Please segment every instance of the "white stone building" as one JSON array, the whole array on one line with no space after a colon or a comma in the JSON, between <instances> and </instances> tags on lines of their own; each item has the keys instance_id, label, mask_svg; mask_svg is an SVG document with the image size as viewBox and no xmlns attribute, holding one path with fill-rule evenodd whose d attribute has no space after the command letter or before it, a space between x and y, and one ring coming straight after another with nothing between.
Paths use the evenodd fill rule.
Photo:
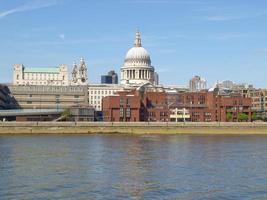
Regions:
<instances>
[{"instance_id":1,"label":"white stone building","mask_svg":"<svg viewBox=\"0 0 267 200\"><path fill-rule=\"evenodd\" d=\"M22 64L15 64L13 68L13 84L16 85L50 85L61 86L65 86L69 84L68 77L68 70L66 65L61 65L58 67L48 67L38 68L26 67Z\"/></svg>"},{"instance_id":2,"label":"white stone building","mask_svg":"<svg viewBox=\"0 0 267 200\"><path fill-rule=\"evenodd\" d=\"M114 95L117 91L123 90L123 86L122 85L114 84L89 84L88 87L88 97L89 105L94 107L96 110L97 111L101 111L102 109L102 98L108 96Z\"/></svg>"},{"instance_id":3,"label":"white stone building","mask_svg":"<svg viewBox=\"0 0 267 200\"><path fill-rule=\"evenodd\" d=\"M142 47L140 34L137 30L136 34L134 46L127 53L124 62L123 66L121 68L121 84L131 84L140 85L144 84L148 82L154 84L155 84L154 73L155 72L154 68L151 64L151 61L150 56L146 49Z\"/></svg>"}]
</instances>

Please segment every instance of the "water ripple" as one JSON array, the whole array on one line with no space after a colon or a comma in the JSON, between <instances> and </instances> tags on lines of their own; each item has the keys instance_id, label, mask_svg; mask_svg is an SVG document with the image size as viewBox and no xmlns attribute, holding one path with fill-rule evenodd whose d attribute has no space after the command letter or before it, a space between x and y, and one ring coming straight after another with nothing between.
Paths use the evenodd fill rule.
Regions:
<instances>
[{"instance_id":1,"label":"water ripple","mask_svg":"<svg viewBox=\"0 0 267 200\"><path fill-rule=\"evenodd\" d=\"M267 199L267 136L213 136L159 135L79 135L72 136L54 135L47 135L31 136L0 136L0 199L23 199L27 200L42 199L76 199L80 200L87 199L180 199L184 200L231 199Z\"/></svg>"}]
</instances>

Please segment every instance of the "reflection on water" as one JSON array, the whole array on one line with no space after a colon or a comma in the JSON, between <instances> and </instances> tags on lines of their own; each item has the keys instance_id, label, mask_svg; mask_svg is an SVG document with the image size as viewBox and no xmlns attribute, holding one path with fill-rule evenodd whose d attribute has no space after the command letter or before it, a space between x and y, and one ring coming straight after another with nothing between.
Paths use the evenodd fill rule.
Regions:
<instances>
[{"instance_id":1,"label":"reflection on water","mask_svg":"<svg viewBox=\"0 0 267 200\"><path fill-rule=\"evenodd\" d=\"M138 136L128 135L44 135L40 136L0 136L0 199L184 199L188 200L193 199L267 199L267 136L216 136L142 135Z\"/></svg>"}]
</instances>

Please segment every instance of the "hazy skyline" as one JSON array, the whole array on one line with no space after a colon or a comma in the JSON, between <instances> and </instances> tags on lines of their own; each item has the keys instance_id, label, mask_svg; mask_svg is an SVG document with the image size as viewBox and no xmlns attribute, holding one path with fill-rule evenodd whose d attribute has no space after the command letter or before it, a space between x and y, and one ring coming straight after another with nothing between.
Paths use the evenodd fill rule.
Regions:
<instances>
[{"instance_id":1,"label":"hazy skyline","mask_svg":"<svg viewBox=\"0 0 267 200\"><path fill-rule=\"evenodd\" d=\"M221 1L205 0L116 0L112 1L52 0L16 0L12 1L0 0L0 82L12 82L12 64L20 63L30 67L55 66L62 64L67 64L71 73L73 60L78 62L80 57L84 57L88 68L89 83L99 83L101 75L113 69L119 74L127 50L133 46L136 28L140 29L143 47L147 49L151 56L152 64L160 76L160 82L164 84L173 84L186 85L192 76L199 75L206 79L209 87L218 80L230 80L240 83L245 82L253 84L258 87L267 87L267 82L265 76L267 72L267 29L266 25L267 19L267 1L263 0L248 1L240 0L225 0Z\"/></svg>"}]
</instances>

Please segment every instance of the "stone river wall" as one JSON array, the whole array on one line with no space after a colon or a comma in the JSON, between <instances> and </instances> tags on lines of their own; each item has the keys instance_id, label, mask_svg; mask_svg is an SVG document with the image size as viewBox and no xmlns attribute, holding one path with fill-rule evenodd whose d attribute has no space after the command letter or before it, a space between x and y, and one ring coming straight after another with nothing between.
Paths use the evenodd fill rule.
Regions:
<instances>
[{"instance_id":1,"label":"stone river wall","mask_svg":"<svg viewBox=\"0 0 267 200\"><path fill-rule=\"evenodd\" d=\"M99 122L32 122L0 122L0 134L116 134L184 134L246 134L267 134L267 123L260 122L254 123L213 123L215 122L207 123L195 123L193 122L181 123L141 122Z\"/></svg>"}]
</instances>

